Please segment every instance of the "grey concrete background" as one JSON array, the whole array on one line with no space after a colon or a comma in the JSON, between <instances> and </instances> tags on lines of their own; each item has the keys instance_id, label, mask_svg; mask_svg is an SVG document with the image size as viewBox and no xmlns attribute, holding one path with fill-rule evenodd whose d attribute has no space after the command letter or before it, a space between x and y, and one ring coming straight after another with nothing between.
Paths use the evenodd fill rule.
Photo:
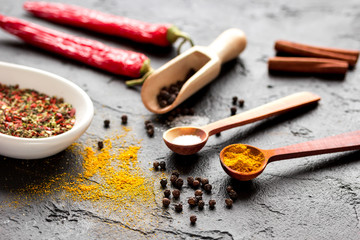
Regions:
<instances>
[{"instance_id":1,"label":"grey concrete background","mask_svg":"<svg viewBox=\"0 0 360 240\"><path fill-rule=\"evenodd\" d=\"M128 114L130 126L137 139L143 139L139 160L145 170L155 159L167 161L168 172L178 169L183 177L200 175L208 177L215 187L211 197L219 201L215 211L194 212L199 218L195 227L189 224L188 216L194 213L185 205L183 214L161 210L160 197L153 211L160 220L158 224L148 223L148 231L127 227L125 223L104 215L101 209L91 208L85 203L78 203L52 198L29 202L20 208L7 207L6 201L12 196L11 190L23 185L40 175L51 175L61 168L65 171L74 171L71 166L80 159L68 150L46 160L23 161L5 158L0 159L0 239L218 239L360 239L360 155L359 151L281 161L269 165L262 175L250 182L238 182L231 179L222 171L217 154L226 145L239 142L250 144L266 149L279 147L359 129L360 104L358 67L348 72L344 79L339 79L309 76L270 75L267 70L267 59L275 55L273 47L275 40L282 39L317 45L353 49L360 49L360 4L358 0L338 1L319 0L289 1L280 0L268 1L163 0L143 1L139 0L109 1L86 0L75 2L79 5L115 14L150 22L164 22L173 23L192 36L197 45L207 45L223 31L231 27L240 28L247 34L248 46L239 58L223 66L220 76L192 98L189 103L195 107L195 115L176 119L171 125L185 124L202 125L229 116L232 95L245 99L245 106L240 112L299 91L311 91L321 96L322 100L316 108L305 109L224 132L220 137L212 137L204 149L195 156L184 157L171 153L162 142L162 132L170 127L159 120L141 104L140 88L130 89L125 86L123 77L112 75L32 47L0 30L0 61L25 65L49 71L71 80L87 92L93 101L96 111L92 125L79 142L84 142L89 138L100 138L109 133L101 126L105 117L119 123L121 114ZM153 67L157 68L175 56L175 48L161 49L52 23L32 17L22 9L23 0L0 0L0 14L18 17L55 29L98 40L110 45L142 52L150 57ZM224 208L225 187L231 183L238 191L239 197L231 210ZM148 139L143 128L143 119L152 119L155 123L155 137ZM191 190L184 187L184 196L188 196ZM74 0L62 0L62 2L75 4ZM50 214L54 219L48 221Z\"/></svg>"}]
</instances>

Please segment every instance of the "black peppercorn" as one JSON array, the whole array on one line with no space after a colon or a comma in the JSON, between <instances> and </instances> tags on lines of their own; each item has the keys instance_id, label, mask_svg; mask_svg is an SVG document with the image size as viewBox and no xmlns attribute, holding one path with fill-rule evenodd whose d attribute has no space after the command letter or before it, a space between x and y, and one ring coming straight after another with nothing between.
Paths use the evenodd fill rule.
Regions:
<instances>
[{"instance_id":1,"label":"black peppercorn","mask_svg":"<svg viewBox=\"0 0 360 240\"><path fill-rule=\"evenodd\" d=\"M214 135L217 137L221 136L221 132L219 132Z\"/></svg>"},{"instance_id":2,"label":"black peppercorn","mask_svg":"<svg viewBox=\"0 0 360 240\"><path fill-rule=\"evenodd\" d=\"M152 128L148 128L150 129L146 129L148 130L146 131L148 136L151 137L153 137L154 133L154 129Z\"/></svg>"},{"instance_id":3,"label":"black peppercorn","mask_svg":"<svg viewBox=\"0 0 360 240\"><path fill-rule=\"evenodd\" d=\"M239 107L243 107L244 106L244 102L246 102L242 99L240 99L239 102Z\"/></svg>"},{"instance_id":4,"label":"black peppercorn","mask_svg":"<svg viewBox=\"0 0 360 240\"><path fill-rule=\"evenodd\" d=\"M176 187L181 188L183 186L183 182L184 182L182 178L179 177L176 181Z\"/></svg>"},{"instance_id":5,"label":"black peppercorn","mask_svg":"<svg viewBox=\"0 0 360 240\"><path fill-rule=\"evenodd\" d=\"M171 175L170 180L170 182L174 185L176 185L176 180L178 179L177 176L173 175Z\"/></svg>"},{"instance_id":6,"label":"black peppercorn","mask_svg":"<svg viewBox=\"0 0 360 240\"><path fill-rule=\"evenodd\" d=\"M216 204L216 200L212 200L214 199L210 200L209 201L209 206L212 210L214 208Z\"/></svg>"},{"instance_id":7,"label":"black peppercorn","mask_svg":"<svg viewBox=\"0 0 360 240\"><path fill-rule=\"evenodd\" d=\"M209 183L209 180L206 178L202 178L201 181L202 186L203 186Z\"/></svg>"},{"instance_id":8,"label":"black peppercorn","mask_svg":"<svg viewBox=\"0 0 360 240\"><path fill-rule=\"evenodd\" d=\"M160 161L160 163L159 164L161 169L164 170L166 169L166 165L165 161Z\"/></svg>"},{"instance_id":9,"label":"black peppercorn","mask_svg":"<svg viewBox=\"0 0 360 240\"><path fill-rule=\"evenodd\" d=\"M189 176L187 179L187 181L188 185L192 186L193 185L194 179L193 177Z\"/></svg>"},{"instance_id":10,"label":"black peppercorn","mask_svg":"<svg viewBox=\"0 0 360 240\"><path fill-rule=\"evenodd\" d=\"M232 98L232 104L235 105L236 105L238 98L239 97L235 96Z\"/></svg>"},{"instance_id":11,"label":"black peppercorn","mask_svg":"<svg viewBox=\"0 0 360 240\"><path fill-rule=\"evenodd\" d=\"M195 197L197 201L198 203L198 201L203 199L202 196L195 196Z\"/></svg>"},{"instance_id":12,"label":"black peppercorn","mask_svg":"<svg viewBox=\"0 0 360 240\"><path fill-rule=\"evenodd\" d=\"M170 199L166 198L163 198L162 202L164 207L168 207L170 204Z\"/></svg>"},{"instance_id":13,"label":"black peppercorn","mask_svg":"<svg viewBox=\"0 0 360 240\"><path fill-rule=\"evenodd\" d=\"M238 198L238 194L233 190L232 189L229 193L229 197L233 200L236 200Z\"/></svg>"},{"instance_id":14,"label":"black peppercorn","mask_svg":"<svg viewBox=\"0 0 360 240\"><path fill-rule=\"evenodd\" d=\"M200 210L204 208L205 204L206 203L202 200L199 200L198 203L198 207Z\"/></svg>"},{"instance_id":15,"label":"black peppercorn","mask_svg":"<svg viewBox=\"0 0 360 240\"><path fill-rule=\"evenodd\" d=\"M103 142L101 141L99 141L98 144L98 148L101 150L104 146Z\"/></svg>"},{"instance_id":16,"label":"black peppercorn","mask_svg":"<svg viewBox=\"0 0 360 240\"><path fill-rule=\"evenodd\" d=\"M204 190L209 193L209 191L210 193L212 189L212 185L210 184L205 184L204 186Z\"/></svg>"},{"instance_id":17,"label":"black peppercorn","mask_svg":"<svg viewBox=\"0 0 360 240\"><path fill-rule=\"evenodd\" d=\"M154 125L150 122L146 124L145 127L147 130L150 129L154 129Z\"/></svg>"},{"instance_id":18,"label":"black peppercorn","mask_svg":"<svg viewBox=\"0 0 360 240\"><path fill-rule=\"evenodd\" d=\"M195 224L197 220L197 217L195 215L191 215L193 216L190 216L190 220L191 224Z\"/></svg>"},{"instance_id":19,"label":"black peppercorn","mask_svg":"<svg viewBox=\"0 0 360 240\"><path fill-rule=\"evenodd\" d=\"M178 178L180 175L180 173L176 170L174 171L173 171L171 175L174 175Z\"/></svg>"},{"instance_id":20,"label":"black peppercorn","mask_svg":"<svg viewBox=\"0 0 360 240\"><path fill-rule=\"evenodd\" d=\"M230 108L231 112L231 115L235 115L237 110L236 107L232 107Z\"/></svg>"},{"instance_id":21,"label":"black peppercorn","mask_svg":"<svg viewBox=\"0 0 360 240\"><path fill-rule=\"evenodd\" d=\"M109 128L110 124L110 120L106 119L105 121L104 119L104 126L105 128Z\"/></svg>"},{"instance_id":22,"label":"black peppercorn","mask_svg":"<svg viewBox=\"0 0 360 240\"><path fill-rule=\"evenodd\" d=\"M173 197L176 199L178 199L180 196L180 191L178 189L174 189L172 192Z\"/></svg>"},{"instance_id":23,"label":"black peppercorn","mask_svg":"<svg viewBox=\"0 0 360 240\"><path fill-rule=\"evenodd\" d=\"M231 208L233 204L233 200L229 198L225 199L225 201L226 207Z\"/></svg>"},{"instance_id":24,"label":"black peppercorn","mask_svg":"<svg viewBox=\"0 0 360 240\"><path fill-rule=\"evenodd\" d=\"M147 124L151 123L151 120L145 120L144 123L145 126L147 126Z\"/></svg>"},{"instance_id":25,"label":"black peppercorn","mask_svg":"<svg viewBox=\"0 0 360 240\"><path fill-rule=\"evenodd\" d=\"M202 190L196 190L195 192L195 196L202 196L203 194Z\"/></svg>"},{"instance_id":26,"label":"black peppercorn","mask_svg":"<svg viewBox=\"0 0 360 240\"><path fill-rule=\"evenodd\" d=\"M197 180L194 180L192 185L194 188L198 188L200 184L201 183Z\"/></svg>"},{"instance_id":27,"label":"black peppercorn","mask_svg":"<svg viewBox=\"0 0 360 240\"><path fill-rule=\"evenodd\" d=\"M164 196L165 198L169 198L171 193L172 192L168 189L164 191Z\"/></svg>"},{"instance_id":28,"label":"black peppercorn","mask_svg":"<svg viewBox=\"0 0 360 240\"><path fill-rule=\"evenodd\" d=\"M128 119L127 115L122 115L121 118L122 124L127 124Z\"/></svg>"},{"instance_id":29,"label":"black peppercorn","mask_svg":"<svg viewBox=\"0 0 360 240\"><path fill-rule=\"evenodd\" d=\"M160 165L158 161L154 161L153 164L154 169L157 170L159 166Z\"/></svg>"},{"instance_id":30,"label":"black peppercorn","mask_svg":"<svg viewBox=\"0 0 360 240\"><path fill-rule=\"evenodd\" d=\"M227 185L226 190L228 193L232 190L233 190L232 186L228 186Z\"/></svg>"},{"instance_id":31,"label":"black peppercorn","mask_svg":"<svg viewBox=\"0 0 360 240\"><path fill-rule=\"evenodd\" d=\"M175 205L175 211L177 212L181 212L183 210L183 206L180 202L179 204Z\"/></svg>"},{"instance_id":32,"label":"black peppercorn","mask_svg":"<svg viewBox=\"0 0 360 240\"><path fill-rule=\"evenodd\" d=\"M165 188L167 184L167 179L164 178L160 180L160 183L163 188Z\"/></svg>"},{"instance_id":33,"label":"black peppercorn","mask_svg":"<svg viewBox=\"0 0 360 240\"><path fill-rule=\"evenodd\" d=\"M193 108L189 108L189 110L188 115L192 115L190 116L194 115L195 112Z\"/></svg>"},{"instance_id":34,"label":"black peppercorn","mask_svg":"<svg viewBox=\"0 0 360 240\"><path fill-rule=\"evenodd\" d=\"M196 177L195 180L199 180L197 181L201 182L202 178L200 177Z\"/></svg>"},{"instance_id":35,"label":"black peppercorn","mask_svg":"<svg viewBox=\"0 0 360 240\"><path fill-rule=\"evenodd\" d=\"M197 204L197 199L194 197L192 197L188 199L188 204L192 207L196 206Z\"/></svg>"}]
</instances>

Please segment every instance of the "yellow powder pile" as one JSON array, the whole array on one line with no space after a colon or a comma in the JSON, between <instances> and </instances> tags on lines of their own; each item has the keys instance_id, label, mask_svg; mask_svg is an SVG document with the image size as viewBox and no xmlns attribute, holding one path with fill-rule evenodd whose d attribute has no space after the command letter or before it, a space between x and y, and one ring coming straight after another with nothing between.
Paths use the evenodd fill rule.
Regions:
<instances>
[{"instance_id":1,"label":"yellow powder pile","mask_svg":"<svg viewBox=\"0 0 360 240\"><path fill-rule=\"evenodd\" d=\"M156 180L152 174L148 171L144 171L139 167L138 154L140 148L139 144L128 145L126 139L129 129L124 128L125 134L110 138L104 140L104 148L99 150L95 142L93 147L84 147L79 144L73 144L70 149L82 158L82 172L75 176L68 173L64 173L54 176L40 184L28 185L26 188L19 191L23 196L52 194L56 191L62 192L63 197L76 201L92 203L101 212L106 214L122 222L125 226L132 227L136 225L143 225L142 220L147 221L151 218L155 218L154 209L156 206L154 184ZM152 223L157 220L151 219Z\"/></svg>"},{"instance_id":2,"label":"yellow powder pile","mask_svg":"<svg viewBox=\"0 0 360 240\"><path fill-rule=\"evenodd\" d=\"M224 153L223 160L224 164L233 170L240 172L243 172L248 173L253 172L257 170L261 167L264 158L262 153L253 149L248 148L246 145L240 144L235 144L228 147Z\"/></svg>"}]
</instances>

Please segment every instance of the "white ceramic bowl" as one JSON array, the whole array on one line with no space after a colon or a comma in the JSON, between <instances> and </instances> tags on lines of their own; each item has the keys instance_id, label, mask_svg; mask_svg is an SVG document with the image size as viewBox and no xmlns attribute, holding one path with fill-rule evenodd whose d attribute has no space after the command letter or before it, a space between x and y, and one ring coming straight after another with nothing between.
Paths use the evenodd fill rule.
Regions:
<instances>
[{"instance_id":1,"label":"white ceramic bowl","mask_svg":"<svg viewBox=\"0 0 360 240\"><path fill-rule=\"evenodd\" d=\"M8 63L0 62L0 83L10 85L19 84L19 88L30 88L46 94L50 96L64 97L64 101L70 103L75 108L76 112L75 116L76 120L72 129L64 133L58 135L45 138L25 138L15 137L0 133L0 155L13 158L26 159L33 159L44 158L60 152L68 147L82 135L89 126L93 118L94 110L92 102L88 95L79 87L70 81L51 73L33 68Z\"/></svg>"}]
</instances>

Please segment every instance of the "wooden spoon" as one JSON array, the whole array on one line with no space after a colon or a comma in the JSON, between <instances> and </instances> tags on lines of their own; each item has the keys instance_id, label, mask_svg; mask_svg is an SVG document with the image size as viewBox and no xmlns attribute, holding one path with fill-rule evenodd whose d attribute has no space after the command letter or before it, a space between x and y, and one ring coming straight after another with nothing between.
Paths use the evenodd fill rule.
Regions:
<instances>
[{"instance_id":1,"label":"wooden spoon","mask_svg":"<svg viewBox=\"0 0 360 240\"><path fill-rule=\"evenodd\" d=\"M244 32L238 29L233 28L227 30L217 37L216 40L207 47L201 46L195 46L170 61L152 73L145 81L142 87L141 94L142 101L148 110L157 114L163 114L170 111L211 81L219 74L221 68L221 64L237 57L244 49L246 45L246 38ZM178 95L173 103L167 107L161 108L158 103L157 96L162 88L165 86L169 86L179 80L184 80L189 71L193 69L197 72L189 78L182 87Z\"/></svg>"},{"instance_id":2,"label":"wooden spoon","mask_svg":"<svg viewBox=\"0 0 360 240\"><path fill-rule=\"evenodd\" d=\"M189 155L197 153L206 143L209 137L210 136L219 132L267 118L302 106L320 101L320 97L310 92L301 92L299 93L293 94L253 109L219 121L200 127L187 127L189 126L171 128L163 134L163 139L166 145L173 151L182 155ZM197 136L201 140L193 144L189 143L185 145L181 145L174 143L174 139L180 136Z\"/></svg>"},{"instance_id":3,"label":"wooden spoon","mask_svg":"<svg viewBox=\"0 0 360 240\"><path fill-rule=\"evenodd\" d=\"M249 148L252 153L259 156L262 156L262 163L260 167L256 171L248 173L244 172L235 171L224 164L224 155L229 148L237 144L230 145L226 147L221 151L220 156L220 161L223 168L228 175L232 177L241 181L245 181L250 180L256 177L263 172L267 164L275 161L308 156L317 155L328 153L347 151L360 149L360 131L356 131L343 134L312 141L302 143L288 146L280 148L267 150L260 149L253 146L242 144Z\"/></svg>"}]
</instances>

